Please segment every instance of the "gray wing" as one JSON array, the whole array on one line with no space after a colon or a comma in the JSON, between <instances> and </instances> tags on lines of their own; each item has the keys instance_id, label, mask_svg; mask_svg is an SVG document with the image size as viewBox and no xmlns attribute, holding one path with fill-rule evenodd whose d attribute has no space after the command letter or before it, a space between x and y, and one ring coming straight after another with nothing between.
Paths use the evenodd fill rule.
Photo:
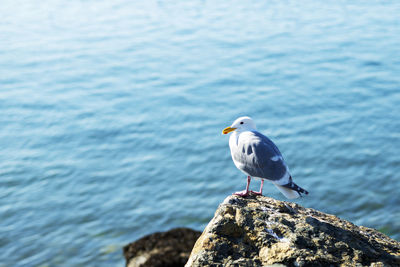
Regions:
<instances>
[{"instance_id":1,"label":"gray wing","mask_svg":"<svg viewBox=\"0 0 400 267\"><path fill-rule=\"evenodd\" d=\"M267 137L255 131L254 131L250 138L244 138L244 140L239 140L238 146L233 155L234 160L238 162L242 171L253 177L257 177L275 181L281 179L287 172L287 167L279 150L273 142Z\"/></svg>"}]
</instances>

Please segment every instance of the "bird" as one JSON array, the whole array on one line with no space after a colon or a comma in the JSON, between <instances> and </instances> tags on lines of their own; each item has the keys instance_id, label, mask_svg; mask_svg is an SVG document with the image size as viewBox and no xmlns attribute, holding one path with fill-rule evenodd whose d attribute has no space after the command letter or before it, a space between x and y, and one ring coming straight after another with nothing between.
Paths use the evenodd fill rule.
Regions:
<instances>
[{"instance_id":1,"label":"bird","mask_svg":"<svg viewBox=\"0 0 400 267\"><path fill-rule=\"evenodd\" d=\"M224 134L232 133L229 139L229 145L233 162L237 168L247 176L247 185L245 190L233 193L236 195L244 197L252 193L256 195L262 195L264 180L272 182L280 191L284 196L290 199L298 198L304 194L309 194L306 190L294 183L288 167L281 153L276 145L267 137L258 131L252 118L245 116L236 119L231 126L225 128L222 132ZM261 184L259 192L249 191L251 178L261 179Z\"/></svg>"}]
</instances>

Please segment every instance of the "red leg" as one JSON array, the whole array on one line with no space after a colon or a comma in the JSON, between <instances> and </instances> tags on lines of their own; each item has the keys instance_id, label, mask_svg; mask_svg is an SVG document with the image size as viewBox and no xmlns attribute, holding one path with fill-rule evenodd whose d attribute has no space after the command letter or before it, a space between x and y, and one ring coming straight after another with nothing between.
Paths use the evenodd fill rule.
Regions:
<instances>
[{"instance_id":1,"label":"red leg","mask_svg":"<svg viewBox=\"0 0 400 267\"><path fill-rule=\"evenodd\" d=\"M260 190L259 192L250 191L253 193L257 195L262 195L264 180L265 179L261 179L261 183Z\"/></svg>"},{"instance_id":2,"label":"red leg","mask_svg":"<svg viewBox=\"0 0 400 267\"><path fill-rule=\"evenodd\" d=\"M241 191L237 192L236 192L232 195L236 195L244 197L245 196L249 195L249 187L251 179L251 178L249 175L247 178L247 183L246 190Z\"/></svg>"}]
</instances>

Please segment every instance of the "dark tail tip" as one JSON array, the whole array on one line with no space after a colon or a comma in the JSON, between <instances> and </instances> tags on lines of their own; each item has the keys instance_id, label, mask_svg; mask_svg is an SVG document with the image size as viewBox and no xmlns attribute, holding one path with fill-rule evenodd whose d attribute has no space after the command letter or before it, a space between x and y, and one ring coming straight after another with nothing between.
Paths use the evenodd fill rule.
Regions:
<instances>
[{"instance_id":1,"label":"dark tail tip","mask_svg":"<svg viewBox=\"0 0 400 267\"><path fill-rule=\"evenodd\" d=\"M308 191L296 185L298 189L295 189L295 191L297 191L300 195L301 197L301 193L302 194L308 195L310 193Z\"/></svg>"},{"instance_id":2,"label":"dark tail tip","mask_svg":"<svg viewBox=\"0 0 400 267\"><path fill-rule=\"evenodd\" d=\"M300 187L296 184L294 182L290 181L288 184L284 185L282 185L282 186L290 189L295 191L299 193L299 195L303 194L308 195L309 193L308 191Z\"/></svg>"}]
</instances>

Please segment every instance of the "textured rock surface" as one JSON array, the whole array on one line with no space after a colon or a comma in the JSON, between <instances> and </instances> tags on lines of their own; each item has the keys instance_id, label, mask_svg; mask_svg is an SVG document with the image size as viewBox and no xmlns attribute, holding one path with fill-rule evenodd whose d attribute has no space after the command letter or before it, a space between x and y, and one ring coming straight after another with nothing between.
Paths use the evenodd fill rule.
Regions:
<instances>
[{"instance_id":1,"label":"textured rock surface","mask_svg":"<svg viewBox=\"0 0 400 267\"><path fill-rule=\"evenodd\" d=\"M301 206L294 203L284 202L261 196L257 197L253 196L245 198L230 195L218 208L213 218L197 241L186 266L326 266L400 266L400 243L373 229L355 225L338 217Z\"/></svg>"},{"instance_id":2,"label":"textured rock surface","mask_svg":"<svg viewBox=\"0 0 400 267\"><path fill-rule=\"evenodd\" d=\"M131 267L153 267L184 266L188 259L194 244L201 233L187 228L177 228L166 232L156 233L146 236L136 241L125 246L123 250L126 261L126 266Z\"/></svg>"}]
</instances>

